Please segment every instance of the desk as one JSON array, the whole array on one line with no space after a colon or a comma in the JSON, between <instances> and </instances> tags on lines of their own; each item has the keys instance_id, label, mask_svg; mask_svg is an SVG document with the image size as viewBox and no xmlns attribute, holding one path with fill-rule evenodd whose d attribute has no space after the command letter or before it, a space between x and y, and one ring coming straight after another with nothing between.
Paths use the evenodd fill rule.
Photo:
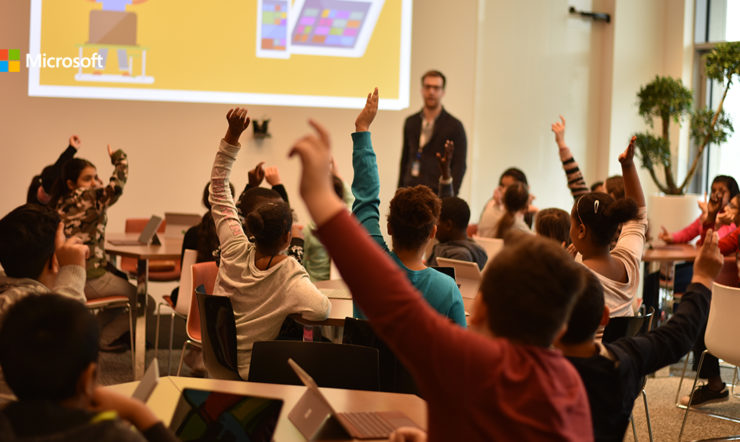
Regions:
<instances>
[{"instance_id":1,"label":"desk","mask_svg":"<svg viewBox=\"0 0 740 442\"><path fill-rule=\"evenodd\" d=\"M696 257L698 253L698 249L692 245L688 244L673 244L669 245L663 245L645 249L642 259L645 263L653 262L669 263L681 261L693 261Z\"/></svg>"},{"instance_id":2,"label":"desk","mask_svg":"<svg viewBox=\"0 0 740 442\"><path fill-rule=\"evenodd\" d=\"M182 238L163 237L163 244L159 246L151 245L147 246L141 245L113 245L107 240L138 239L139 233L133 234L106 234L105 251L110 255L126 257L131 257L137 259L137 288L135 298L130 301L134 320L134 326L132 332L134 340L134 348L133 348L135 364L134 371L134 379L139 379L143 376L145 368L147 295L148 291L148 259L179 259L182 246Z\"/></svg>"},{"instance_id":3,"label":"desk","mask_svg":"<svg viewBox=\"0 0 740 442\"><path fill-rule=\"evenodd\" d=\"M274 438L275 442L305 440L287 417L290 411L305 391L305 386L283 385L182 377L162 377L147 403L158 418L168 425L172 418L182 388L194 388L205 390L279 398L284 401ZM340 412L365 411L402 411L422 428L427 428L427 413L426 402L416 395L327 388L321 388L322 393L326 396L334 409ZM137 381L108 387L122 394L130 395L139 383Z\"/></svg>"}]
</instances>

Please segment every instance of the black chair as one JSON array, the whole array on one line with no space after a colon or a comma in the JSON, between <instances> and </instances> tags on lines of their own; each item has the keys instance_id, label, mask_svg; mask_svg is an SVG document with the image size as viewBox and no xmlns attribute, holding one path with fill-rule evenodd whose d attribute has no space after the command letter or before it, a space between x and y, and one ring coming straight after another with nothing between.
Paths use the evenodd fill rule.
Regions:
<instances>
[{"instance_id":1,"label":"black chair","mask_svg":"<svg viewBox=\"0 0 740 442\"><path fill-rule=\"evenodd\" d=\"M377 391L379 386L378 363L378 349L355 345L318 342L288 341L260 341L253 344L248 381L279 384L304 385L290 367L287 361L290 357L307 372L311 375L317 384L322 387Z\"/></svg>"},{"instance_id":2,"label":"black chair","mask_svg":"<svg viewBox=\"0 0 740 442\"><path fill-rule=\"evenodd\" d=\"M242 380L238 373L236 335L235 321L231 299L225 296L206 295L204 288L200 286L195 291L199 308L201 325L204 363L210 377L215 379Z\"/></svg>"},{"instance_id":3,"label":"black chair","mask_svg":"<svg viewBox=\"0 0 740 442\"><path fill-rule=\"evenodd\" d=\"M377 349L379 353L379 361L380 391L413 394L421 396L415 383L412 377L406 368L384 342L375 333L367 320L358 319L347 317L345 319L343 331L343 343L350 344L361 345Z\"/></svg>"}]
</instances>

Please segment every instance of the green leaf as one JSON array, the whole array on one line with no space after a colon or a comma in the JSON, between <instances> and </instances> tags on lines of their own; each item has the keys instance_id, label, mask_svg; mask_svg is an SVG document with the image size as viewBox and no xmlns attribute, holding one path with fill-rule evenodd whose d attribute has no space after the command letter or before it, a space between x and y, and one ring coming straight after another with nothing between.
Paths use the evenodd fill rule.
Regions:
<instances>
[{"instance_id":1,"label":"green leaf","mask_svg":"<svg viewBox=\"0 0 740 442\"><path fill-rule=\"evenodd\" d=\"M727 42L717 44L713 50L706 56L706 75L712 79L724 83L726 82L731 83L735 75L740 75L740 42Z\"/></svg>"},{"instance_id":2,"label":"green leaf","mask_svg":"<svg viewBox=\"0 0 740 442\"><path fill-rule=\"evenodd\" d=\"M659 166L663 167L670 164L670 147L667 141L661 137L657 137L647 132L633 134L636 136L635 145L637 149L637 154L642 163L642 167L652 170Z\"/></svg>"},{"instance_id":3,"label":"green leaf","mask_svg":"<svg viewBox=\"0 0 740 442\"><path fill-rule=\"evenodd\" d=\"M691 125L691 135L695 142L699 145L701 145L709 133L708 144L720 144L725 142L734 130L730 117L722 110L713 129L711 126L711 122L714 116L714 112L711 109L705 108L698 111L692 116Z\"/></svg>"},{"instance_id":4,"label":"green leaf","mask_svg":"<svg viewBox=\"0 0 740 442\"><path fill-rule=\"evenodd\" d=\"M683 85L680 79L675 79L671 77L656 76L654 80L647 84L641 87L637 95L638 99L638 112L645 119L646 123L653 127L653 119L657 117L667 122L671 118L676 122L691 109L692 99L692 94L690 90Z\"/></svg>"}]
</instances>

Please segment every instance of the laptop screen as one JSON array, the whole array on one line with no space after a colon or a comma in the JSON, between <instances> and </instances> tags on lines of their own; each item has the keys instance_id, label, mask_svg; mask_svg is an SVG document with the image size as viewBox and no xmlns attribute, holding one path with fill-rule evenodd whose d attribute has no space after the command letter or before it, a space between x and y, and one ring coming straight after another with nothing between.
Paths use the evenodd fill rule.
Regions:
<instances>
[{"instance_id":1,"label":"laptop screen","mask_svg":"<svg viewBox=\"0 0 740 442\"><path fill-rule=\"evenodd\" d=\"M171 422L170 427L179 439L183 441L209 441L226 440L233 441L270 442L273 438L283 404L281 399L250 396L185 388L182 392L176 409Z\"/></svg>"}]
</instances>

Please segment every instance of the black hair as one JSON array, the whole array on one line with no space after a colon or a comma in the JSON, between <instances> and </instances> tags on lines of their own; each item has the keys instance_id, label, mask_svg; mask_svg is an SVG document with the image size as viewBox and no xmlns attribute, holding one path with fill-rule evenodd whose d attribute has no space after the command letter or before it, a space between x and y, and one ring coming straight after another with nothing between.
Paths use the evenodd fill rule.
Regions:
<instances>
[{"instance_id":1,"label":"black hair","mask_svg":"<svg viewBox=\"0 0 740 442\"><path fill-rule=\"evenodd\" d=\"M275 201L279 200L282 201L282 198L279 193L272 189L261 187L253 187L243 192L238 204L238 208L244 218L258 206L267 201Z\"/></svg>"},{"instance_id":2,"label":"black hair","mask_svg":"<svg viewBox=\"0 0 740 442\"><path fill-rule=\"evenodd\" d=\"M20 400L46 400L59 401L76 396L78 381L81 375L90 364L98 360L99 332L97 321L84 305L78 301L55 294L34 294L25 297L12 305L5 315L0 330L0 362L6 382Z\"/></svg>"},{"instance_id":3,"label":"black hair","mask_svg":"<svg viewBox=\"0 0 740 442\"><path fill-rule=\"evenodd\" d=\"M390 203L390 209L388 217L388 222L392 230L392 239L394 247L403 250L416 250L420 248L426 243L438 221L441 209L441 201L429 187L422 185L411 187L406 187L398 189Z\"/></svg>"},{"instance_id":4,"label":"black hair","mask_svg":"<svg viewBox=\"0 0 740 442\"><path fill-rule=\"evenodd\" d=\"M574 220L583 224L588 228L594 241L597 245L604 246L610 244L620 224L637 218L638 207L633 200L624 198L615 200L611 195L598 192L591 192L581 196L574 204L571 216Z\"/></svg>"},{"instance_id":5,"label":"black hair","mask_svg":"<svg viewBox=\"0 0 740 442\"><path fill-rule=\"evenodd\" d=\"M596 191L597 188L604 185L604 182L602 181L595 181L590 187L590 191Z\"/></svg>"},{"instance_id":6,"label":"black hair","mask_svg":"<svg viewBox=\"0 0 740 442\"><path fill-rule=\"evenodd\" d=\"M293 219L291 209L288 204L282 201L271 201L261 205L246 215L246 223L251 236L252 236L257 247L262 253L274 255L282 251L280 247L286 234L288 234L291 230Z\"/></svg>"},{"instance_id":7,"label":"black hair","mask_svg":"<svg viewBox=\"0 0 740 442\"><path fill-rule=\"evenodd\" d=\"M712 184L717 183L721 183L725 184L729 191L730 195L730 199L732 198L740 192L737 181L733 177L726 175L718 175L713 179Z\"/></svg>"},{"instance_id":8,"label":"black hair","mask_svg":"<svg viewBox=\"0 0 740 442\"><path fill-rule=\"evenodd\" d=\"M526 176L524 172L520 168L512 167L505 170L501 175L499 179L499 185L505 176L511 177L516 181L521 183L528 184Z\"/></svg>"},{"instance_id":9,"label":"black hair","mask_svg":"<svg viewBox=\"0 0 740 442\"><path fill-rule=\"evenodd\" d=\"M67 180L76 183L83 170L87 167L91 167L95 168L95 165L86 159L78 158L72 158L62 165L61 173L53 186L51 207L56 207L60 200L73 191L67 184Z\"/></svg>"},{"instance_id":10,"label":"black hair","mask_svg":"<svg viewBox=\"0 0 740 442\"><path fill-rule=\"evenodd\" d=\"M446 85L446 79L445 75L441 72L437 70L429 70L422 75L421 80L422 86L426 77L439 77L441 78L443 83L442 85L442 89L445 89Z\"/></svg>"},{"instance_id":11,"label":"black hair","mask_svg":"<svg viewBox=\"0 0 740 442\"><path fill-rule=\"evenodd\" d=\"M213 218L211 211L211 205L209 199L210 191L209 193L210 181L206 183L203 190L202 203L208 210L202 217L201 221L197 227L197 236L196 249L197 253L196 262L217 261L214 251L218 250L220 245ZM229 183L232 196L235 192L233 184Z\"/></svg>"},{"instance_id":12,"label":"black hair","mask_svg":"<svg viewBox=\"0 0 740 442\"><path fill-rule=\"evenodd\" d=\"M579 344L593 339L596 332L601 322L605 304L603 288L597 276L587 268L582 266L582 272L586 280L585 287L577 298L572 311L565 334L561 337L560 341L566 344Z\"/></svg>"},{"instance_id":13,"label":"black hair","mask_svg":"<svg viewBox=\"0 0 740 442\"><path fill-rule=\"evenodd\" d=\"M470 217L470 209L466 201L458 197L447 197L442 199L441 204L441 209L439 217L440 221L444 221L448 220L452 222L453 227L458 230L466 230L468 226Z\"/></svg>"},{"instance_id":14,"label":"black hair","mask_svg":"<svg viewBox=\"0 0 740 442\"><path fill-rule=\"evenodd\" d=\"M528 186L522 182L517 182L507 187L502 198L503 204L506 210L498 222L494 236L496 238L504 238L514 224L516 213L521 211L527 208L529 203L529 197Z\"/></svg>"},{"instance_id":15,"label":"black hair","mask_svg":"<svg viewBox=\"0 0 740 442\"><path fill-rule=\"evenodd\" d=\"M537 212L535 223L535 232L544 237L550 238L556 240L560 245L564 242L566 246L570 244L570 215L564 210L557 208L547 208Z\"/></svg>"},{"instance_id":16,"label":"black hair","mask_svg":"<svg viewBox=\"0 0 740 442\"><path fill-rule=\"evenodd\" d=\"M607 193L617 200L624 199L625 197L625 193L624 180L621 175L613 175L615 176L608 177L604 184L605 189Z\"/></svg>"},{"instance_id":17,"label":"black hair","mask_svg":"<svg viewBox=\"0 0 740 442\"><path fill-rule=\"evenodd\" d=\"M32 179L27 191L27 195L26 202L28 204L42 204L38 199L38 189L42 187L42 181L40 175L35 175Z\"/></svg>"},{"instance_id":18,"label":"black hair","mask_svg":"<svg viewBox=\"0 0 740 442\"><path fill-rule=\"evenodd\" d=\"M334 191L337 196L342 200L344 200L344 184L342 180L337 176L336 175L332 175L332 182Z\"/></svg>"},{"instance_id":19,"label":"black hair","mask_svg":"<svg viewBox=\"0 0 740 442\"><path fill-rule=\"evenodd\" d=\"M35 204L27 204L16 208L0 220L0 262L8 276L16 278L26 278L37 279L55 252L55 237L60 220L59 215L48 207Z\"/></svg>"},{"instance_id":20,"label":"black hair","mask_svg":"<svg viewBox=\"0 0 740 442\"><path fill-rule=\"evenodd\" d=\"M576 263L563 248L551 240L534 235L519 234L516 241L506 242L504 247L487 266L483 274L480 288L481 296L487 307L489 327L496 336L510 339L519 343L547 347L551 345L556 335L567 322L573 305L585 282L580 263Z\"/></svg>"}]
</instances>

